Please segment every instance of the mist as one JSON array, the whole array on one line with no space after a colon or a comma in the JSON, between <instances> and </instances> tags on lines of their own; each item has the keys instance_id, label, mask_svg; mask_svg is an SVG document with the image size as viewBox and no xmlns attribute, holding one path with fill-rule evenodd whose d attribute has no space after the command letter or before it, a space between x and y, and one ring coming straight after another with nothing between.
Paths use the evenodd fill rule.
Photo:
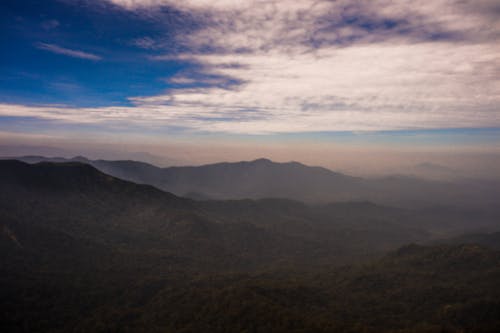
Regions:
<instances>
[{"instance_id":1,"label":"mist","mask_svg":"<svg viewBox=\"0 0 500 333\"><path fill-rule=\"evenodd\" d=\"M472 178L477 179L500 179L500 152L493 148L482 147L390 147L379 145L357 145L326 143L235 142L231 143L217 142L179 142L160 144L141 144L98 142L89 143L50 141L43 145L32 141L16 141L4 140L0 146L0 157L35 155L70 158L77 156L83 156L93 159L118 160L133 160L147 162L161 167L174 166L194 166L224 161L229 162L247 161L263 158L267 158L277 162L297 161L309 165L320 166L350 175L373 178L394 175L403 175L436 180L452 180Z\"/></svg>"}]
</instances>

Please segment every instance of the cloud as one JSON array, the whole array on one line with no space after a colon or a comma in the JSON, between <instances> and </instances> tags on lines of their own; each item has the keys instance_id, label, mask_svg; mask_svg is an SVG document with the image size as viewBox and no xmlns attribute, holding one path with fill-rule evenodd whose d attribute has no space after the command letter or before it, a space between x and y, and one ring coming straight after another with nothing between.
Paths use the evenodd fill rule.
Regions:
<instances>
[{"instance_id":1,"label":"cloud","mask_svg":"<svg viewBox=\"0 0 500 333\"><path fill-rule=\"evenodd\" d=\"M263 0L232 1L228 0L187 0L182 2L171 0L108 0L126 9L149 14L153 12L162 13L161 8L165 6L187 13L202 22L203 28L193 34L179 36L184 42L192 47L198 46L210 49L237 50L261 50L291 47L295 48L299 45L315 48L334 43L373 42L389 39L403 41L450 39L480 40L498 38L500 9L497 2L493 0L480 0L472 2L466 2L459 0L438 0L430 2L425 0L405 1L379 0L361 0L357 1L343 0L332 1L326 0Z\"/></svg>"},{"instance_id":2,"label":"cloud","mask_svg":"<svg viewBox=\"0 0 500 333\"><path fill-rule=\"evenodd\" d=\"M494 1L467 2L456 0L375 1L261 0L236 1L222 0L187 0L182 2L170 0L108 0L116 5L158 22L166 7L172 8L198 22L197 29L179 29L180 33L174 36L175 44L165 42L161 36L133 39L133 45L150 51L149 61L172 61L190 68L165 79L170 87L161 94L150 96L130 96L131 107L78 108L11 105L0 105L0 114L39 117L63 121L142 124L181 128L192 131L259 134L293 132L390 130L436 128L479 127L500 127L500 67L499 52L500 10ZM77 53L92 57L97 56L48 44L38 44L39 48L73 56ZM165 25L165 38L172 42L171 30Z\"/></svg>"},{"instance_id":3,"label":"cloud","mask_svg":"<svg viewBox=\"0 0 500 333\"><path fill-rule=\"evenodd\" d=\"M53 53L60 54L72 57L91 60L97 61L102 59L100 56L90 53L82 51L65 48L62 47L54 44L42 43L36 43L35 46L39 49L48 51Z\"/></svg>"},{"instance_id":4,"label":"cloud","mask_svg":"<svg viewBox=\"0 0 500 333\"><path fill-rule=\"evenodd\" d=\"M158 46L154 39L153 39L150 37L140 37L132 40L130 44L142 49L146 49L153 50L158 48Z\"/></svg>"},{"instance_id":5,"label":"cloud","mask_svg":"<svg viewBox=\"0 0 500 333\"><path fill-rule=\"evenodd\" d=\"M46 20L48 21L43 21L41 24L42 28L46 30L52 30L56 28L60 25L60 22L57 20Z\"/></svg>"}]
</instances>

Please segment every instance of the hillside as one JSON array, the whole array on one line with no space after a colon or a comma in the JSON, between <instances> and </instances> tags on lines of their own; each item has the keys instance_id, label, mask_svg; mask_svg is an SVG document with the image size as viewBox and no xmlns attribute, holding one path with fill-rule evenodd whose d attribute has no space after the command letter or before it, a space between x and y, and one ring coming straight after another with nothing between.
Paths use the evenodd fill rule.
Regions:
<instances>
[{"instance_id":1,"label":"hillside","mask_svg":"<svg viewBox=\"0 0 500 333\"><path fill-rule=\"evenodd\" d=\"M326 269L305 275L292 272L278 272L253 275L223 275L199 277L174 286L142 286L142 293L148 293L146 297L138 292L128 292L127 297L144 300L139 307L130 300L127 305L103 307L100 312L78 325L88 330L97 327L114 330L126 325L132 332L146 328L151 331L178 332L248 332L464 332L496 332L500 327L500 310L499 293L497 281L500 276L500 253L474 245L465 246L433 247L412 246L403 248L367 266L330 270ZM150 295L148 287L157 289Z\"/></svg>"},{"instance_id":2,"label":"hillside","mask_svg":"<svg viewBox=\"0 0 500 333\"><path fill-rule=\"evenodd\" d=\"M420 212L381 206L365 201L314 206L282 199L217 201L199 202L175 196L148 185L139 185L104 174L90 165L75 162L30 164L9 160L0 162L0 307L3 332L107 332L111 331L150 332L249 332L382 332L386 331L415 332L462 331L492 332L500 327L497 281L500 277L500 258L498 252L475 245L405 246L396 251L403 244L428 240L434 230L443 230L448 224L442 211L432 222L423 220ZM394 251L380 259L387 251Z\"/></svg>"},{"instance_id":3,"label":"hillside","mask_svg":"<svg viewBox=\"0 0 500 333\"><path fill-rule=\"evenodd\" d=\"M186 265L202 262L204 267L215 269L220 266L228 265L227 259L234 260L234 268L265 266L277 261L285 263L304 264L318 263L328 260L341 262L353 257L363 257L371 253L379 253L411 241L425 240L429 232L397 222L402 211L360 202L357 209L346 209L347 204L314 207L287 200L235 201L217 201L198 202L188 199L180 198L147 185L139 185L104 174L89 165L74 162L68 163L48 163L28 164L17 161L0 161L0 210L2 222L26 249L31 246L22 236L24 232L29 240L35 227L40 234L46 232L128 251L140 251L152 248L161 255L185 258ZM364 208L374 207L378 212L368 217ZM53 244L47 242L48 250Z\"/></svg>"},{"instance_id":4,"label":"hillside","mask_svg":"<svg viewBox=\"0 0 500 333\"><path fill-rule=\"evenodd\" d=\"M437 243L446 244L466 244L470 243L479 244L483 246L498 250L500 250L500 232L493 232L491 233L469 233L447 239L437 241Z\"/></svg>"},{"instance_id":5,"label":"hillside","mask_svg":"<svg viewBox=\"0 0 500 333\"><path fill-rule=\"evenodd\" d=\"M450 331L493 332L500 327L497 281L500 277L499 253L476 245L405 246L394 252L399 245L428 239L433 229L444 229L448 224L442 211L433 221L433 228L427 229L419 212L381 206L364 201L314 206L282 199L217 201L199 202L178 197L147 185L139 185L104 174L88 164L76 163L46 163L28 164L18 161L0 161L0 309L3 332L107 332L111 331L148 332L248 332L427 332ZM394 251L382 259L375 259L390 250Z\"/></svg>"}]
</instances>

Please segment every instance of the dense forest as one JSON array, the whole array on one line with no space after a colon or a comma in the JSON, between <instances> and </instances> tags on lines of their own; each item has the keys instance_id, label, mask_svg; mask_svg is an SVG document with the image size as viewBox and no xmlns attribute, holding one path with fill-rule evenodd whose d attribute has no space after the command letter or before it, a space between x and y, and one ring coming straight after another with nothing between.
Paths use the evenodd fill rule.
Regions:
<instances>
[{"instance_id":1,"label":"dense forest","mask_svg":"<svg viewBox=\"0 0 500 333\"><path fill-rule=\"evenodd\" d=\"M465 214L459 208L443 207L410 209L389 207L367 202L350 202L312 205L283 199L200 201L178 197L148 185L139 185L104 174L90 165L75 162L30 164L0 160L0 320L3 332L497 332L500 328L500 246L498 233L489 233L500 226L495 213Z\"/></svg>"}]
</instances>

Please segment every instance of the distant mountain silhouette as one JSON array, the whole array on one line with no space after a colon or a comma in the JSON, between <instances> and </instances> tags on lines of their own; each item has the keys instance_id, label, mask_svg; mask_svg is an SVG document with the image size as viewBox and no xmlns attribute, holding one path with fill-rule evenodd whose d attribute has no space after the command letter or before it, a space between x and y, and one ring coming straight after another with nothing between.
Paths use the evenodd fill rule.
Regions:
<instances>
[{"instance_id":1,"label":"distant mountain silhouette","mask_svg":"<svg viewBox=\"0 0 500 333\"><path fill-rule=\"evenodd\" d=\"M284 258L295 262L341 261L347 258L385 251L408 242L426 240L433 232L455 234L476 228L495 225L495 216L484 216L473 212L469 215L451 208L415 211L386 207L367 202L351 202L309 206L300 202L283 199L208 201L196 201L180 197L145 184L137 184L108 175L88 164L77 162L59 163L45 162L30 164L15 160L2 160L0 164L0 208L9 215L20 214L17 218L24 225L34 223L40 228L50 228L51 232L57 230L79 238L98 238L114 247L117 241L129 240L136 244L142 244L136 237L149 237L166 246L177 247L176 255L195 258L211 252L213 261L230 253L234 259L244 254L245 260L236 260L250 265ZM220 168L273 169L277 174L283 167L264 159L252 162L207 166L220 173ZM110 163L124 170L143 170L155 167L144 163L123 161ZM305 170L310 168L296 163L291 163L290 170ZM319 174L338 176L325 169L313 168ZM200 172L195 168L181 168L182 172ZM17 228L15 224L6 226L15 234ZM471 218L476 222L471 225ZM19 243L24 243L21 236Z\"/></svg>"},{"instance_id":2,"label":"distant mountain silhouette","mask_svg":"<svg viewBox=\"0 0 500 333\"><path fill-rule=\"evenodd\" d=\"M433 181L404 176L391 176L373 179L367 179L345 175L320 167L311 167L297 162L277 163L264 158L246 162L223 163L195 166L160 168L144 162L128 161L89 160L83 157L67 160L60 158L47 158L39 156L27 156L16 158L29 163L45 161L55 162L76 161L90 164L103 172L113 176L138 183L148 184L180 196L186 196L195 199L235 199L286 198L311 203L321 203L345 201L369 201L381 204L408 207L417 207L437 205L476 206L496 206L495 194L500 195L500 187L490 182L467 182Z\"/></svg>"},{"instance_id":3,"label":"distant mountain silhouette","mask_svg":"<svg viewBox=\"0 0 500 333\"><path fill-rule=\"evenodd\" d=\"M311 207L295 201L271 199L266 200L216 201L199 202L175 196L149 185L137 184L105 174L90 165L77 162L60 163L44 162L29 164L15 160L2 160L0 164L0 214L4 214L6 243L17 249L18 244L28 249L35 229L39 236L46 235L50 238L68 237L116 248L128 249L128 243L135 252L137 246L154 247L160 253L187 258L191 261L205 261L209 267L215 267L232 258L233 264L239 267L265 265L276 260L294 262L302 264L328 260L333 262L356 256L364 256L368 248L373 253L385 251L407 242L426 239L427 232L395 221L405 212L368 203L346 204ZM352 229L350 241L344 238L345 233ZM47 239L47 251L55 245ZM134 167L143 165L123 162ZM19 235L14 243L11 236ZM371 211L370 219L365 215Z\"/></svg>"},{"instance_id":4,"label":"distant mountain silhouette","mask_svg":"<svg viewBox=\"0 0 500 333\"><path fill-rule=\"evenodd\" d=\"M418 177L422 177L427 179L442 180L458 180L466 178L464 174L458 170L450 167L435 163L429 162L422 162L410 167L406 170L407 174L413 174Z\"/></svg>"}]
</instances>

